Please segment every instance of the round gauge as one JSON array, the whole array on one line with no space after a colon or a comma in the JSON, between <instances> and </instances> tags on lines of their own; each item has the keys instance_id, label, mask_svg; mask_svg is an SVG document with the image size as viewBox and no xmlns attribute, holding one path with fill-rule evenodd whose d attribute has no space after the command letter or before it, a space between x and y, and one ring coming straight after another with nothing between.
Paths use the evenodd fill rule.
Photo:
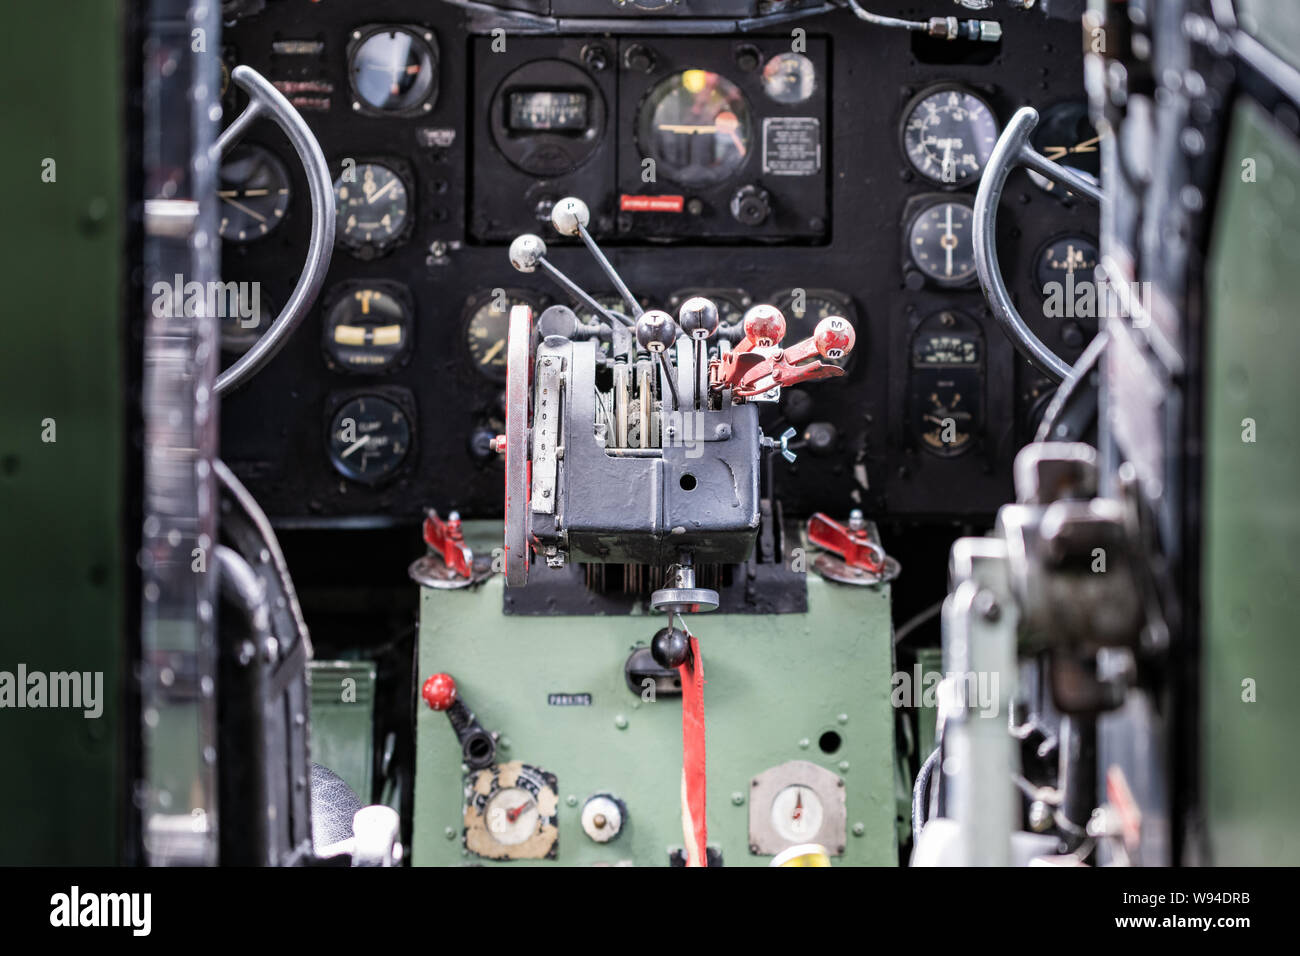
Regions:
<instances>
[{"instance_id":1,"label":"round gauge","mask_svg":"<svg viewBox=\"0 0 1300 956\"><path fill-rule=\"evenodd\" d=\"M787 319L786 345L813 334L815 328L821 320L833 316L843 317L856 328L858 324L856 312L849 297L834 290L812 289L791 289L773 296L772 300ZM851 361L853 352L838 359L821 359L827 363L844 367Z\"/></svg>"},{"instance_id":2,"label":"round gauge","mask_svg":"<svg viewBox=\"0 0 1300 956\"><path fill-rule=\"evenodd\" d=\"M672 75L654 87L640 108L638 139L644 154L654 159L658 174L683 186L696 187L720 183L736 174L748 158L752 130L748 104L739 88L720 74L698 69L691 69Z\"/></svg>"},{"instance_id":3,"label":"round gauge","mask_svg":"<svg viewBox=\"0 0 1300 956\"><path fill-rule=\"evenodd\" d=\"M973 211L969 205L956 201L940 201L927 207L914 217L908 229L908 250L915 267L935 283L945 286L954 286L968 284L976 273L973 240Z\"/></svg>"},{"instance_id":4,"label":"round gauge","mask_svg":"<svg viewBox=\"0 0 1300 956\"><path fill-rule=\"evenodd\" d=\"M249 242L266 235L278 226L288 207L290 196L290 183L286 166L266 148L250 144L239 144L221 163L218 196L221 201L220 210L219 234L223 239L234 242Z\"/></svg>"},{"instance_id":5,"label":"round gauge","mask_svg":"<svg viewBox=\"0 0 1300 956\"><path fill-rule=\"evenodd\" d=\"M902 131L903 151L917 172L932 182L956 187L969 184L980 176L998 138L997 122L989 104L973 93L958 87L940 87L924 91L911 101L905 110Z\"/></svg>"},{"instance_id":6,"label":"round gauge","mask_svg":"<svg viewBox=\"0 0 1300 956\"><path fill-rule=\"evenodd\" d=\"M824 809L821 799L815 790L802 784L794 784L781 789L772 800L770 814L772 827L780 838L792 844L807 842L820 831L824 816Z\"/></svg>"},{"instance_id":7,"label":"round gauge","mask_svg":"<svg viewBox=\"0 0 1300 956\"><path fill-rule=\"evenodd\" d=\"M959 387L951 383L939 382L924 398L920 413L920 424L919 437L926 450L941 457L955 457L965 452L970 447L974 417L972 405L962 393Z\"/></svg>"},{"instance_id":8,"label":"round gauge","mask_svg":"<svg viewBox=\"0 0 1300 956\"><path fill-rule=\"evenodd\" d=\"M763 68L762 75L763 88L769 98L781 104L796 104L811 98L816 86L816 72L812 61L803 54L789 52L778 54L767 61Z\"/></svg>"},{"instance_id":9,"label":"round gauge","mask_svg":"<svg viewBox=\"0 0 1300 956\"><path fill-rule=\"evenodd\" d=\"M374 395L362 395L349 400L338 409L331 422L328 440L330 462L339 473L352 480L372 484L393 476L409 452L411 437L411 424L405 412L391 400Z\"/></svg>"},{"instance_id":10,"label":"round gauge","mask_svg":"<svg viewBox=\"0 0 1300 956\"><path fill-rule=\"evenodd\" d=\"M1077 171L1095 183L1100 181L1100 138L1091 121L1087 104L1081 101L1070 101L1057 104L1044 112L1042 119L1031 136L1031 145L1047 158ZM1063 186L1029 169L1030 178L1044 191L1056 194L1064 192Z\"/></svg>"},{"instance_id":11,"label":"round gauge","mask_svg":"<svg viewBox=\"0 0 1300 956\"><path fill-rule=\"evenodd\" d=\"M349 70L354 97L354 108L386 113L399 113L430 110L437 93L437 58L432 46L433 34L423 31L418 34L406 28L390 28L371 33L351 48Z\"/></svg>"},{"instance_id":12,"label":"round gauge","mask_svg":"<svg viewBox=\"0 0 1300 956\"><path fill-rule=\"evenodd\" d=\"M470 364L481 374L493 381L504 382L506 373L507 341L510 309L516 305L528 305L537 316L541 310L541 304L536 297L513 290L493 290L471 296L466 305L465 342Z\"/></svg>"},{"instance_id":13,"label":"round gauge","mask_svg":"<svg viewBox=\"0 0 1300 956\"><path fill-rule=\"evenodd\" d=\"M551 858L555 856L558 831L556 815L558 806L555 776L537 767L514 761L479 770L467 783L464 813L465 849L482 857L493 859L530 859Z\"/></svg>"},{"instance_id":14,"label":"round gauge","mask_svg":"<svg viewBox=\"0 0 1300 956\"><path fill-rule=\"evenodd\" d=\"M1099 254L1095 241L1083 235L1070 235L1054 239L1042 249L1037 259L1036 268L1037 283L1046 296L1048 286L1053 283L1065 284L1068 277L1073 276L1073 281L1077 283L1092 280L1093 271L1097 266Z\"/></svg>"},{"instance_id":15,"label":"round gauge","mask_svg":"<svg viewBox=\"0 0 1300 956\"><path fill-rule=\"evenodd\" d=\"M531 60L517 68L504 79L493 95L488 120L496 146L512 165L535 177L550 178L571 173L593 156L601 144L606 125L605 101L599 86L591 75L573 63L556 59Z\"/></svg>"},{"instance_id":16,"label":"round gauge","mask_svg":"<svg viewBox=\"0 0 1300 956\"><path fill-rule=\"evenodd\" d=\"M391 247L400 237L408 218L408 188L401 176L391 168L378 163L362 163L344 173L335 184L337 231L340 241L353 248L373 254Z\"/></svg>"},{"instance_id":17,"label":"round gauge","mask_svg":"<svg viewBox=\"0 0 1300 956\"><path fill-rule=\"evenodd\" d=\"M496 791L488 800L485 807L486 828L493 840L502 845L513 846L523 842L535 833L539 817L537 803L532 793L519 787L512 787Z\"/></svg>"},{"instance_id":18,"label":"round gauge","mask_svg":"<svg viewBox=\"0 0 1300 956\"><path fill-rule=\"evenodd\" d=\"M921 447L938 457L951 458L967 452L974 445L973 438L980 433L985 358L980 326L967 315L946 309L929 317L918 326L911 340L911 359L908 383L911 429Z\"/></svg>"},{"instance_id":19,"label":"round gauge","mask_svg":"<svg viewBox=\"0 0 1300 956\"><path fill-rule=\"evenodd\" d=\"M411 324L411 310L403 292L386 286L351 288L328 309L324 326L324 348L333 367L354 372L380 372L398 363L408 351Z\"/></svg>"},{"instance_id":20,"label":"round gauge","mask_svg":"<svg viewBox=\"0 0 1300 956\"><path fill-rule=\"evenodd\" d=\"M275 319L277 314L270 300L263 291L260 282L238 284L237 310L235 314L223 314L221 318L221 347L223 351L234 354L240 354L252 347Z\"/></svg>"}]
</instances>

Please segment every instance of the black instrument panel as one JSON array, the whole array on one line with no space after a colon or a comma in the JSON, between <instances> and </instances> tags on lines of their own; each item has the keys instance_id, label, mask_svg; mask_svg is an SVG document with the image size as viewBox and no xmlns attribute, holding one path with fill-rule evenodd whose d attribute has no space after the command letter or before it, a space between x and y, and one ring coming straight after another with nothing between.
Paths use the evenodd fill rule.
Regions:
<instances>
[{"instance_id":1,"label":"black instrument panel","mask_svg":"<svg viewBox=\"0 0 1300 956\"><path fill-rule=\"evenodd\" d=\"M477 518L501 512L501 466L488 443L503 427L504 318L512 302L574 304L539 274L524 277L510 268L504 245L521 230L545 236L554 262L599 297L609 287L584 250L558 237L542 218L563 194L581 195L593 209L593 230L630 286L646 304L669 308L695 290L709 290L727 315L766 300L786 309L792 337L830 308L851 314L858 340L846 378L792 390L761 415L768 435L795 426L797 462L774 467L779 495L790 514L861 507L878 517L985 517L1010 496L1010 462L1036 423L1051 387L1017 358L990 318L969 273L968 220L991 117L997 128L1022 104L1055 111L1050 134L1071 142L1035 141L1048 154L1085 169L1093 148L1075 110L1083 83L1075 20L1008 12L997 50L945 50L941 63L903 31L874 28L843 11L796 22L806 35L797 51L788 25L750 35L689 36L597 33L545 36L469 35L462 11L450 5L377 0L360 12L325 4L274 4L226 30L224 61L251 65L278 84L317 132L335 180L340 237L322 299L289 344L266 369L223 403L223 455L280 523L364 524L417 519L427 505ZM1096 213L1018 172L1009 181L999 219L999 250L1009 287L1035 332L1067 358L1081 351L1096 323L1051 315L1043 280L1083 279L1095 262ZM310 220L305 181L292 152L270 125L258 124L245 140L283 165L289 189L281 215L262 195L253 210L276 219L263 236L226 237L223 278L258 283L264 311L287 299L300 269ZM373 449L337 445L335 419L348 401L369 395L388 402L402 413L391 434L399 448L358 478L350 462ZM970 417L950 415L952 443L937 448L924 405L930 380L960 383ZM978 342L976 368L945 365L953 338ZM257 189L280 172L265 160L232 188ZM907 12L947 16L951 4L936 1ZM917 362L922 343L939 359ZM928 412L949 408L950 393Z\"/></svg>"}]
</instances>

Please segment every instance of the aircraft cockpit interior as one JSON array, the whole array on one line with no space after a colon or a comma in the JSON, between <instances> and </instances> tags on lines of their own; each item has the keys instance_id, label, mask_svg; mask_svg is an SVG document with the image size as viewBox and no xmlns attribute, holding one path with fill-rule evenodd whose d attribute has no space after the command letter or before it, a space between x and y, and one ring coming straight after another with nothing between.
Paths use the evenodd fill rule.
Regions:
<instances>
[{"instance_id":1,"label":"aircraft cockpit interior","mask_svg":"<svg viewBox=\"0 0 1300 956\"><path fill-rule=\"evenodd\" d=\"M1300 426L1293 411L1300 289L1300 7L1280 0L81 0L6 9L7 322L0 390L0 483L5 625L0 642L1 864L106 867L1072 867L1088 869L1298 864L1294 621L1300 580ZM1213 917L1250 913L1225 895Z\"/></svg>"}]
</instances>

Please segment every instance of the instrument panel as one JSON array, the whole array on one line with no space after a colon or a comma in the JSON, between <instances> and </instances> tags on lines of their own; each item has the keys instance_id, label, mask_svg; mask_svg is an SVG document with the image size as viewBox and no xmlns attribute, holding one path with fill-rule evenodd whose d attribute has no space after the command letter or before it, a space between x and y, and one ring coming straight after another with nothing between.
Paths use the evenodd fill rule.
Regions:
<instances>
[{"instance_id":1,"label":"instrument panel","mask_svg":"<svg viewBox=\"0 0 1300 956\"><path fill-rule=\"evenodd\" d=\"M787 514L859 507L878 517L964 519L988 515L1011 495L1010 460L1031 434L1052 387L1015 356L986 311L974 277L971 202L1002 121L1026 103L1043 111L1036 148L1086 173L1095 168L1097 141L1081 108L1077 27L1066 11L1008 17L994 55L955 42L938 57L901 31L876 29L841 11L750 34L676 35L666 21L659 32L475 33L464 11L449 5L382 0L357 11L326 4L274 4L227 27L222 46L226 67L246 62L267 75L302 113L322 143L334 178L337 244L325 291L294 339L260 375L223 402L223 454L281 525L367 525L417 520L427 505L484 518L501 513L501 465L490 443L504 428L505 334L510 305L570 305L588 323L587 309L538 274L521 276L507 262L506 245L522 231L544 236L554 262L606 306L624 306L578 245L549 229L549 209L562 195L579 195L592 207L591 229L642 304L672 310L694 293L715 298L725 324L764 301L784 310L793 342L831 313L850 318L858 340L845 377L763 407L765 434L795 429L796 462L777 461L772 474ZM223 277L251 290L236 316L223 318L223 355L230 362L251 345L290 293L305 254L310 213L305 182L288 143L260 124L222 166ZM1055 311L1096 265L1096 213L1022 170L1012 174L999 218L999 252L1010 289L1037 334L1066 357L1078 354L1096 329L1096 319ZM241 105L232 87L225 92L228 116Z\"/></svg>"}]
</instances>

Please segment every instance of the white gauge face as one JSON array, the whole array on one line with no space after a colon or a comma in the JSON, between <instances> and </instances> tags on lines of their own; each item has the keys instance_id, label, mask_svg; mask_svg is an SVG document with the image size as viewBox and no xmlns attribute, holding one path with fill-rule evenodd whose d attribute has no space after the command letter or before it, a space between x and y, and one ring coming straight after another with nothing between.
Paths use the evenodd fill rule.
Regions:
<instances>
[{"instance_id":1,"label":"white gauge face","mask_svg":"<svg viewBox=\"0 0 1300 956\"><path fill-rule=\"evenodd\" d=\"M771 804L771 821L773 828L782 839L792 843L809 842L822 828L824 812L823 804L817 793L810 787L800 784L795 784L786 787L777 793Z\"/></svg>"},{"instance_id":2,"label":"white gauge face","mask_svg":"<svg viewBox=\"0 0 1300 956\"><path fill-rule=\"evenodd\" d=\"M537 832L539 817L538 807L532 794L522 788L512 787L497 791L486 804L485 813L487 831L496 842L507 846L520 844Z\"/></svg>"},{"instance_id":3,"label":"white gauge face","mask_svg":"<svg viewBox=\"0 0 1300 956\"><path fill-rule=\"evenodd\" d=\"M764 66L762 75L764 92L774 101L785 104L793 104L803 102L811 97L816 87L816 72L813 63L804 55L797 53L782 53L771 58Z\"/></svg>"}]
</instances>

